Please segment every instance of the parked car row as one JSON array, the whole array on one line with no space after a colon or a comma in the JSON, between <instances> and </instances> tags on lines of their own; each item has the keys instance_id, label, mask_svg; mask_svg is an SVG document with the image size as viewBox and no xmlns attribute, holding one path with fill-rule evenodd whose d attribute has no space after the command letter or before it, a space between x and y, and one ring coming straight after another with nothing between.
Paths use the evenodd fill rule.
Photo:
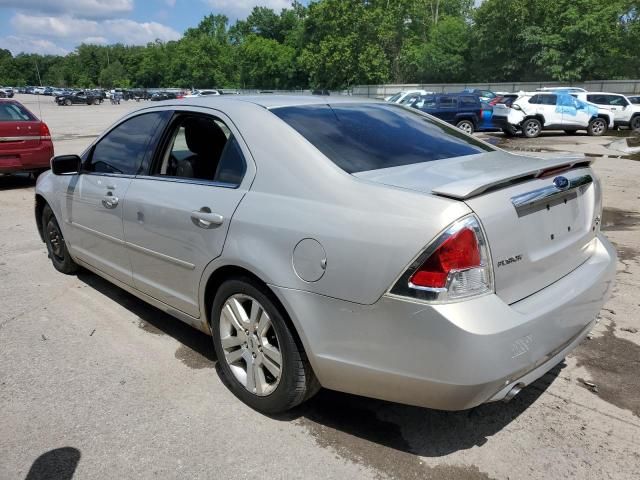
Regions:
<instances>
[{"instance_id":1,"label":"parked car row","mask_svg":"<svg viewBox=\"0 0 640 480\"><path fill-rule=\"evenodd\" d=\"M595 136L604 135L610 128L627 127L640 130L640 96L628 97L623 95L604 92L588 92L582 88L572 87L537 88L536 92L498 93L485 90L469 89L457 94L448 93L438 94L421 90L402 91L386 100L424 111L458 127L468 133L480 130L501 130L507 135L511 136L519 134L529 138L536 138L543 130L563 130L568 134L574 134L580 130L586 130L589 135Z\"/></svg>"}]
</instances>

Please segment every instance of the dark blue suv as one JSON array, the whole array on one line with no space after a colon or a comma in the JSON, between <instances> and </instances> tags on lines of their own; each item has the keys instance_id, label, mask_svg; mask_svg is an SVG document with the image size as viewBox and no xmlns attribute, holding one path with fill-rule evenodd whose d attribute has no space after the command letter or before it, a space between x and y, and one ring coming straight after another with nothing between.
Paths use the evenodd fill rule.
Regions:
<instances>
[{"instance_id":1,"label":"dark blue suv","mask_svg":"<svg viewBox=\"0 0 640 480\"><path fill-rule=\"evenodd\" d=\"M456 126L467 133L472 133L477 130L481 122L482 114L482 106L478 96L470 93L456 93L452 94L433 94L423 95L415 99L408 105Z\"/></svg>"}]
</instances>

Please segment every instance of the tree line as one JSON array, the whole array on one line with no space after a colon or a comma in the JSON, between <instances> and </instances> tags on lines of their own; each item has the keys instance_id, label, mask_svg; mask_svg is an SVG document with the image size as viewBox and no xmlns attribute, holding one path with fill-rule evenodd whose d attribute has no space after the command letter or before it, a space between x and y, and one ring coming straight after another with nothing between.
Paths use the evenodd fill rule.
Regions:
<instances>
[{"instance_id":1,"label":"tree line","mask_svg":"<svg viewBox=\"0 0 640 480\"><path fill-rule=\"evenodd\" d=\"M0 85L43 85L87 87L199 87L285 89L344 89L356 84L511 81L576 81L640 77L640 5L637 0L485 0L476 6L474 0L314 0L307 7L295 0L289 8L277 12L265 7L255 7L248 17L231 24L226 16L213 14L205 16L197 27L189 28L178 41L156 41L143 46L82 44L65 56L22 54L14 56L7 50L0 49Z\"/></svg>"}]
</instances>

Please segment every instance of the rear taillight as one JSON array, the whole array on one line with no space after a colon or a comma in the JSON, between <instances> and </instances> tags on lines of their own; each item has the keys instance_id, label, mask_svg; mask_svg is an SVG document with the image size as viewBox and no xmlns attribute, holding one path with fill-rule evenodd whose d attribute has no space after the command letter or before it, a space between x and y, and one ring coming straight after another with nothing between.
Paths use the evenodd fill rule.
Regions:
<instances>
[{"instance_id":1,"label":"rear taillight","mask_svg":"<svg viewBox=\"0 0 640 480\"><path fill-rule=\"evenodd\" d=\"M40 140L51 140L51 136L50 131L48 127L45 122L40 122L40 133L39 131L40 136Z\"/></svg>"},{"instance_id":2,"label":"rear taillight","mask_svg":"<svg viewBox=\"0 0 640 480\"><path fill-rule=\"evenodd\" d=\"M493 279L489 252L485 236L478 220L473 214L454 223L441 234L426 249L408 268L391 290L391 294L404 296L432 302L445 302L493 292Z\"/></svg>"}]
</instances>

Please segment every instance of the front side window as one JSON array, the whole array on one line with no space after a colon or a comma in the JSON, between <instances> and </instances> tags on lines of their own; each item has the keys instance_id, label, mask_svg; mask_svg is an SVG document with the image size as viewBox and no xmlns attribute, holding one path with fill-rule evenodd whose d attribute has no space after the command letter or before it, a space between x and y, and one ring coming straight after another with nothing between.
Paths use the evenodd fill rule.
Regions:
<instances>
[{"instance_id":1,"label":"front side window","mask_svg":"<svg viewBox=\"0 0 640 480\"><path fill-rule=\"evenodd\" d=\"M607 104L611 106L619 106L623 107L628 105L627 101L624 97L616 95L608 95L607 98Z\"/></svg>"},{"instance_id":2,"label":"front side window","mask_svg":"<svg viewBox=\"0 0 640 480\"><path fill-rule=\"evenodd\" d=\"M240 146L230 130L223 122L216 118L200 115L179 114L172 123L168 144L151 175L208 181L236 186L240 184L246 170L246 164Z\"/></svg>"},{"instance_id":3,"label":"front side window","mask_svg":"<svg viewBox=\"0 0 640 480\"><path fill-rule=\"evenodd\" d=\"M83 169L88 172L133 175L137 174L145 157L149 154L149 144L155 133L164 112L153 112L136 116L124 121L112 130L96 144L91 154Z\"/></svg>"},{"instance_id":4,"label":"front side window","mask_svg":"<svg viewBox=\"0 0 640 480\"><path fill-rule=\"evenodd\" d=\"M437 121L411 109L392 104L337 104L333 105L312 105L274 108L270 111L292 127L312 144L330 160L346 172L353 173L432 161L493 151L492 147L466 135L456 128Z\"/></svg>"}]
</instances>

